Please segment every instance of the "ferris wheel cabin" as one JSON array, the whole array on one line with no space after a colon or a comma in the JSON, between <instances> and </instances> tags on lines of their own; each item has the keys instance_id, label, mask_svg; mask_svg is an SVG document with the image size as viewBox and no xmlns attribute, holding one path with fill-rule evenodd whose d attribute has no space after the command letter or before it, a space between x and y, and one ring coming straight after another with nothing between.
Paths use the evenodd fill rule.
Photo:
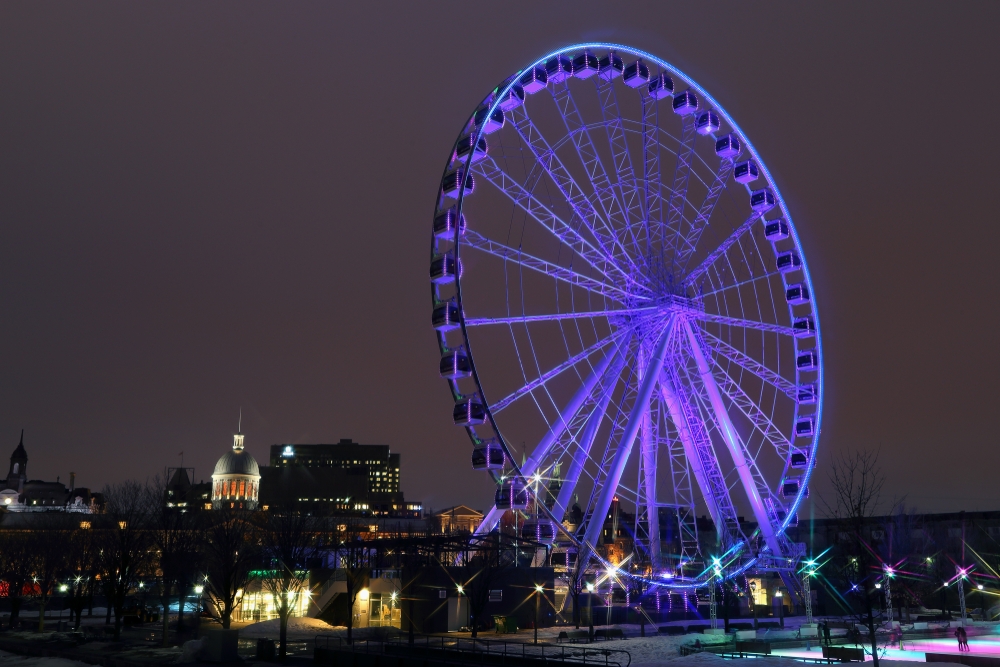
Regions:
<instances>
[{"instance_id":1,"label":"ferris wheel cabin","mask_svg":"<svg viewBox=\"0 0 1000 667\"><path fill-rule=\"evenodd\" d=\"M704 136L712 134L720 129L721 125L719 116L711 111L707 111L699 115L696 121L696 131L700 134Z\"/></svg>"},{"instance_id":2,"label":"ferris wheel cabin","mask_svg":"<svg viewBox=\"0 0 1000 667\"><path fill-rule=\"evenodd\" d=\"M550 545L554 543L556 538L556 526L551 520L531 518L525 521L522 527L521 535L523 539L542 544Z\"/></svg>"},{"instance_id":3,"label":"ferris wheel cabin","mask_svg":"<svg viewBox=\"0 0 1000 667\"><path fill-rule=\"evenodd\" d=\"M718 156L724 159L732 159L739 156L742 151L742 145L738 136L735 133L731 133L717 140L715 149Z\"/></svg>"},{"instance_id":4,"label":"ferris wheel cabin","mask_svg":"<svg viewBox=\"0 0 1000 667\"><path fill-rule=\"evenodd\" d=\"M439 366L441 377L447 379L459 379L471 376L471 364L468 358L462 350L455 350L448 353L441 358Z\"/></svg>"},{"instance_id":5,"label":"ferris wheel cabin","mask_svg":"<svg viewBox=\"0 0 1000 667\"><path fill-rule=\"evenodd\" d=\"M787 222L782 218L777 218L773 220L763 220L765 238L773 242L789 238L790 234Z\"/></svg>"},{"instance_id":6,"label":"ferris wheel cabin","mask_svg":"<svg viewBox=\"0 0 1000 667\"><path fill-rule=\"evenodd\" d=\"M651 98L659 100L673 95L674 85L672 78L665 73L661 72L648 83L648 92Z\"/></svg>"},{"instance_id":7,"label":"ferris wheel cabin","mask_svg":"<svg viewBox=\"0 0 1000 667\"><path fill-rule=\"evenodd\" d=\"M514 84L507 93L503 95L499 103L499 108L505 112L509 112L523 104L525 99L525 92L522 86Z\"/></svg>"},{"instance_id":8,"label":"ferris wheel cabin","mask_svg":"<svg viewBox=\"0 0 1000 667\"><path fill-rule=\"evenodd\" d=\"M599 73L600 63L599 59L589 51L584 51L583 53L575 57L573 61L573 75L575 78L585 80Z\"/></svg>"},{"instance_id":9,"label":"ferris wheel cabin","mask_svg":"<svg viewBox=\"0 0 1000 667\"><path fill-rule=\"evenodd\" d=\"M486 421L486 413L484 405L479 402L477 398L467 398L456 403L453 412L454 423L459 426L466 426L482 424Z\"/></svg>"},{"instance_id":10,"label":"ferris wheel cabin","mask_svg":"<svg viewBox=\"0 0 1000 667\"><path fill-rule=\"evenodd\" d=\"M499 108L490 113L489 107L482 107L473 115L473 123L477 130L481 129L483 134L490 134L502 129L505 123L505 118L504 111Z\"/></svg>"},{"instance_id":11,"label":"ferris wheel cabin","mask_svg":"<svg viewBox=\"0 0 1000 667\"><path fill-rule=\"evenodd\" d=\"M805 284L798 283L789 286L786 290L786 301L792 305L800 305L809 303L810 299L808 288Z\"/></svg>"},{"instance_id":12,"label":"ferris wheel cabin","mask_svg":"<svg viewBox=\"0 0 1000 667\"><path fill-rule=\"evenodd\" d=\"M734 166L734 180L742 184L747 184L756 180L759 176L759 167L753 159L738 163Z\"/></svg>"},{"instance_id":13,"label":"ferris wheel cabin","mask_svg":"<svg viewBox=\"0 0 1000 667\"><path fill-rule=\"evenodd\" d=\"M650 79L650 72L648 67L640 59L625 67L622 75L624 84L632 88L638 88L649 83Z\"/></svg>"},{"instance_id":14,"label":"ferris wheel cabin","mask_svg":"<svg viewBox=\"0 0 1000 667\"><path fill-rule=\"evenodd\" d=\"M442 191L445 196L458 199L460 191L464 190L465 195L471 194L474 190L475 184L474 177L470 174L466 175L465 170L458 169L445 176L442 182Z\"/></svg>"},{"instance_id":15,"label":"ferris wheel cabin","mask_svg":"<svg viewBox=\"0 0 1000 667\"><path fill-rule=\"evenodd\" d=\"M796 368L800 370L814 370L818 368L818 355L815 349L805 350L799 353L796 358Z\"/></svg>"},{"instance_id":16,"label":"ferris wheel cabin","mask_svg":"<svg viewBox=\"0 0 1000 667\"><path fill-rule=\"evenodd\" d=\"M546 88L548 81L546 70L540 66L536 66L524 73L519 80L519 83L522 87L525 93L530 95L541 91Z\"/></svg>"},{"instance_id":17,"label":"ferris wheel cabin","mask_svg":"<svg viewBox=\"0 0 1000 667\"><path fill-rule=\"evenodd\" d=\"M557 84L563 82L573 74L573 63L567 56L562 55L555 56L546 61L545 66L545 70L548 82L553 84Z\"/></svg>"},{"instance_id":18,"label":"ferris wheel cabin","mask_svg":"<svg viewBox=\"0 0 1000 667\"><path fill-rule=\"evenodd\" d=\"M599 60L599 69L598 73L601 78L606 81L610 81L623 74L624 68L624 61L613 51L609 51L608 54Z\"/></svg>"},{"instance_id":19,"label":"ferris wheel cabin","mask_svg":"<svg viewBox=\"0 0 1000 667\"><path fill-rule=\"evenodd\" d=\"M460 138L456 145L453 155L453 161L460 161L471 155L471 162L477 162L487 157L488 151L488 146L485 137L481 137L473 146L475 136L470 134Z\"/></svg>"},{"instance_id":20,"label":"ferris wheel cabin","mask_svg":"<svg viewBox=\"0 0 1000 667\"><path fill-rule=\"evenodd\" d=\"M815 404L817 401L817 396L816 385L812 383L799 386L796 393L797 401L800 405L806 405Z\"/></svg>"},{"instance_id":21,"label":"ferris wheel cabin","mask_svg":"<svg viewBox=\"0 0 1000 667\"><path fill-rule=\"evenodd\" d=\"M506 464L506 459L503 449L495 439L480 442L474 446L472 454L472 466L474 470L502 470Z\"/></svg>"},{"instance_id":22,"label":"ferris wheel cabin","mask_svg":"<svg viewBox=\"0 0 1000 667\"><path fill-rule=\"evenodd\" d=\"M459 218L456 207L452 206L441 214L435 217L433 229L435 238L442 240L449 240L454 238L455 232L456 219L458 219L459 233L464 236L466 226L466 222L464 214Z\"/></svg>"},{"instance_id":23,"label":"ferris wheel cabin","mask_svg":"<svg viewBox=\"0 0 1000 667\"><path fill-rule=\"evenodd\" d=\"M432 325L436 331L443 333L459 328L461 320L461 314L457 305L454 302L450 301L435 307L432 312Z\"/></svg>"},{"instance_id":24,"label":"ferris wheel cabin","mask_svg":"<svg viewBox=\"0 0 1000 667\"><path fill-rule=\"evenodd\" d=\"M495 504L496 508L501 510L514 509L526 509L528 506L528 494L523 480L512 478L507 478L502 481L495 493Z\"/></svg>"},{"instance_id":25,"label":"ferris wheel cabin","mask_svg":"<svg viewBox=\"0 0 1000 667\"><path fill-rule=\"evenodd\" d=\"M785 273L796 270L801 267L801 260L797 253L793 251L788 251L783 253L778 253L776 261L776 267L780 272Z\"/></svg>"},{"instance_id":26,"label":"ferris wheel cabin","mask_svg":"<svg viewBox=\"0 0 1000 667\"><path fill-rule=\"evenodd\" d=\"M689 89L681 93L674 96L672 103L672 107L674 112L679 115L686 115L694 113L699 109L699 101L694 92Z\"/></svg>"},{"instance_id":27,"label":"ferris wheel cabin","mask_svg":"<svg viewBox=\"0 0 1000 667\"><path fill-rule=\"evenodd\" d=\"M432 283L437 284L445 284L453 282L456 276L461 274L461 260L456 260L453 253L445 253L434 258L431 263L429 274Z\"/></svg>"}]
</instances>

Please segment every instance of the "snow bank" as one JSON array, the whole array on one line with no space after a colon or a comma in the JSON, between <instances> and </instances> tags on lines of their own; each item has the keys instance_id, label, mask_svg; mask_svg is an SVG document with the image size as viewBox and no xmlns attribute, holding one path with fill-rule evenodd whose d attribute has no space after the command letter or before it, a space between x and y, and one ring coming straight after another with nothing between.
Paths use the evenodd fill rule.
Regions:
<instances>
[{"instance_id":1,"label":"snow bank","mask_svg":"<svg viewBox=\"0 0 1000 667\"><path fill-rule=\"evenodd\" d=\"M8 652L0 651L0 667L93 667L85 663L67 659L47 657L30 657L13 654Z\"/></svg>"}]
</instances>

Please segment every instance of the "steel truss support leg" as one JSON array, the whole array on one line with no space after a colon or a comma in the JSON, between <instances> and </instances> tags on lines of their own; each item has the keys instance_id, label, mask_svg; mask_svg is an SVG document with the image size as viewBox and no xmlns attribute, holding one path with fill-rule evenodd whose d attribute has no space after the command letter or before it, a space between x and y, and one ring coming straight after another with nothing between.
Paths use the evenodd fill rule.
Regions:
<instances>
[{"instance_id":1,"label":"steel truss support leg","mask_svg":"<svg viewBox=\"0 0 1000 667\"><path fill-rule=\"evenodd\" d=\"M607 370L612 361L622 353L623 347L627 346L628 340L623 338L614 349L601 360L565 407L563 411L544 436L519 471L522 477L526 479L534 475L539 462L547 455L549 450L568 427L573 417L581 408ZM483 521L475 531L474 535L481 535L491 532L505 511L493 507L487 514Z\"/></svg>"},{"instance_id":2,"label":"steel truss support leg","mask_svg":"<svg viewBox=\"0 0 1000 667\"><path fill-rule=\"evenodd\" d=\"M596 545L602 531L604 520L616 492L644 416L649 409L650 399L662 366L673 327L673 318L669 318L660 331L648 364L645 370L626 426L611 464L604 486L602 487L585 532L585 543L589 549Z\"/></svg>"},{"instance_id":3,"label":"steel truss support leg","mask_svg":"<svg viewBox=\"0 0 1000 667\"><path fill-rule=\"evenodd\" d=\"M647 410L643 417L640 431L642 468L643 472L643 491L647 521L647 534L649 542L649 550L651 563L655 566L660 562L659 514L656 499L656 470L658 447L658 440L653 430L651 411Z\"/></svg>"},{"instance_id":4,"label":"steel truss support leg","mask_svg":"<svg viewBox=\"0 0 1000 667\"><path fill-rule=\"evenodd\" d=\"M725 493L724 479L717 485L712 485L709 480L710 471L706 470L706 463L698 449L695 437L682 405L682 401L667 372L662 372L660 380L660 391L671 420L677 429L685 455L707 507L715 526L720 543L728 546L725 532L728 521L715 494L716 486L720 486L717 493ZM722 478L717 462L713 461L716 471L715 477Z\"/></svg>"},{"instance_id":5,"label":"steel truss support leg","mask_svg":"<svg viewBox=\"0 0 1000 667\"><path fill-rule=\"evenodd\" d=\"M705 355L689 321L683 320L680 324L685 330L698 371L699 375L707 393L715 418L716 423L731 455L741 483L748 496L752 510L766 544L774 555L780 557L782 553L781 547L765 505L751 473L742 442L731 420L719 389L711 372L711 367Z\"/></svg>"},{"instance_id":6,"label":"steel truss support leg","mask_svg":"<svg viewBox=\"0 0 1000 667\"><path fill-rule=\"evenodd\" d=\"M602 383L603 395L597 402L586 423L581 436L578 440L575 447L571 452L571 463L552 511L554 516L558 519L563 517L570 502L589 455L597 434L611 402L615 382L622 368L624 360L621 356L611 371L606 377L612 380L609 387L607 381Z\"/></svg>"}]
</instances>

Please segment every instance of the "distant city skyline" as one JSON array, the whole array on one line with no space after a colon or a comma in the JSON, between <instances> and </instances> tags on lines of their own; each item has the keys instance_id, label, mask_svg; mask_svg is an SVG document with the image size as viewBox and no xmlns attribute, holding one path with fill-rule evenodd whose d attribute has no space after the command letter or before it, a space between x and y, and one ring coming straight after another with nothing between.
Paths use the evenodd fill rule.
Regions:
<instances>
[{"instance_id":1,"label":"distant city skyline","mask_svg":"<svg viewBox=\"0 0 1000 667\"><path fill-rule=\"evenodd\" d=\"M470 470L468 438L451 423L452 399L439 377L426 278L434 194L455 136L477 103L506 76L553 48L591 38L627 42L661 55L710 88L761 151L795 214L822 310L826 364L825 420L810 502L818 517L830 459L846 449L881 447L890 494L925 512L1000 509L993 482L1000 460L990 405L1000 354L989 342L1000 283L991 265L998 238L991 187L997 180L1000 139L981 118L997 106L1000 47L990 31L1000 20L996 3L904 3L635 5L641 11L566 11L558 5L510 4L500 13L457 5L394 5L389 12L353 5L91 5L57 2L0 5L0 213L5 233L0 249L0 350L0 455L13 450L23 427L35 479L75 478L91 489L128 478L143 479L184 463L207 482L216 460L230 447L242 405L246 449L263 462L271 444L340 441L385 444L402 455L401 489L426 507L489 507L493 490L485 474Z\"/></svg>"}]
</instances>

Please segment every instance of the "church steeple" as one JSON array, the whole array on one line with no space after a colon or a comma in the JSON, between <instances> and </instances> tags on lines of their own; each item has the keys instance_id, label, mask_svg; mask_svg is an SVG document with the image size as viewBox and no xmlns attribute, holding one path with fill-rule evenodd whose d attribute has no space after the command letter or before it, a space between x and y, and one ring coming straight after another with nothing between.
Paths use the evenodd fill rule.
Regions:
<instances>
[{"instance_id":1,"label":"church steeple","mask_svg":"<svg viewBox=\"0 0 1000 667\"><path fill-rule=\"evenodd\" d=\"M26 471L26 466L28 459L23 443L24 430L22 429L20 441L10 458L10 466L7 478L7 484L8 488L19 488L23 482L27 480Z\"/></svg>"}]
</instances>

